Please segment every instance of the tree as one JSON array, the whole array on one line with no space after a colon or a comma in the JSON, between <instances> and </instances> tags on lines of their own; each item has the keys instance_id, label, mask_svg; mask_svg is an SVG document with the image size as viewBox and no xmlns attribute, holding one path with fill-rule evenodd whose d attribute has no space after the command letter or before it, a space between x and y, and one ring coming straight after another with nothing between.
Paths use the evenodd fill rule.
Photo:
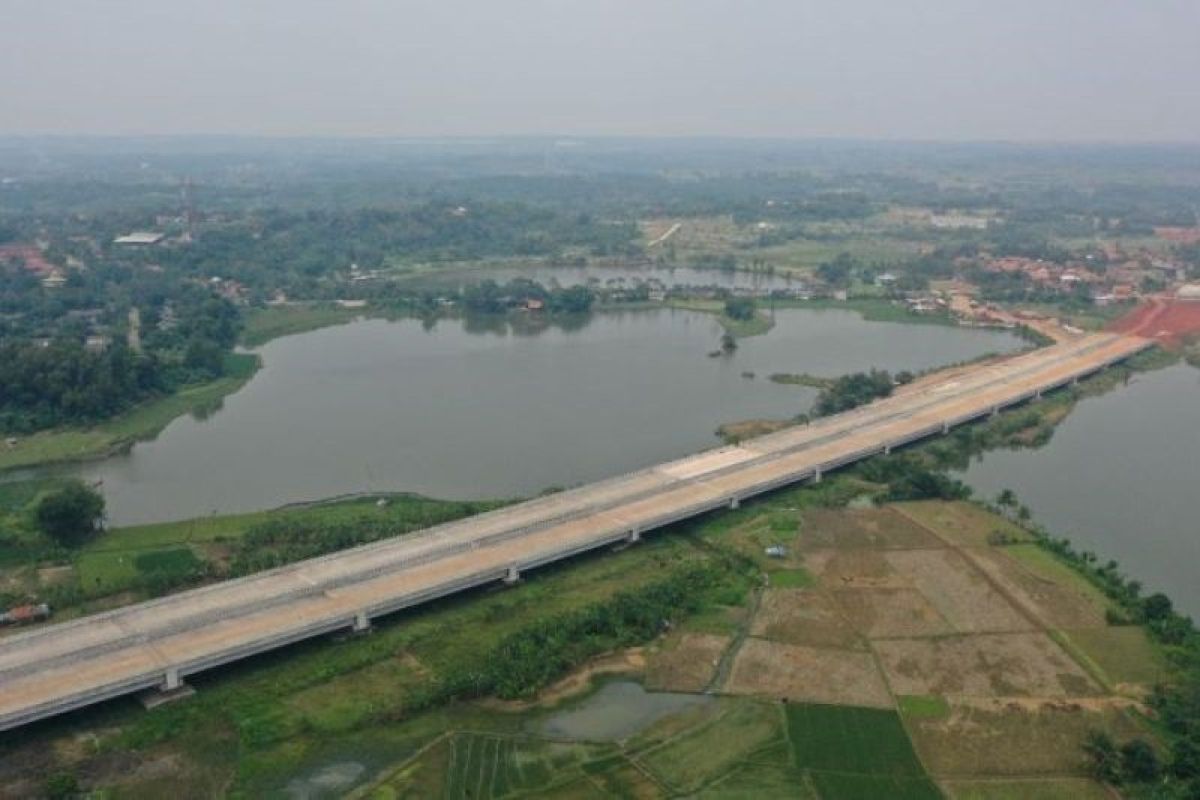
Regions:
<instances>
[{"instance_id":1,"label":"tree","mask_svg":"<svg viewBox=\"0 0 1200 800\"><path fill-rule=\"evenodd\" d=\"M1152 621L1162 620L1170 616L1173 612L1173 606L1170 598L1161 593L1155 593L1145 598L1142 604L1144 614L1147 620Z\"/></svg>"},{"instance_id":2,"label":"tree","mask_svg":"<svg viewBox=\"0 0 1200 800\"><path fill-rule=\"evenodd\" d=\"M745 321L753 319L756 309L755 302L749 298L742 298L734 297L726 300L724 304L724 314L734 320Z\"/></svg>"},{"instance_id":3,"label":"tree","mask_svg":"<svg viewBox=\"0 0 1200 800\"><path fill-rule=\"evenodd\" d=\"M1161 767L1157 753L1144 739L1136 738L1124 744L1120 749L1123 773L1127 779L1134 782L1143 783L1156 780L1161 772Z\"/></svg>"},{"instance_id":4,"label":"tree","mask_svg":"<svg viewBox=\"0 0 1200 800\"><path fill-rule=\"evenodd\" d=\"M1098 780L1115 785L1120 783L1122 775L1121 759L1116 746L1110 736L1102 731L1093 730L1088 733L1083 746L1085 753L1090 757L1092 773Z\"/></svg>"},{"instance_id":5,"label":"tree","mask_svg":"<svg viewBox=\"0 0 1200 800\"><path fill-rule=\"evenodd\" d=\"M999 494L997 498L997 504L1003 508L1011 508L1017 505L1017 501L1015 493L1010 488L1004 488Z\"/></svg>"},{"instance_id":6,"label":"tree","mask_svg":"<svg viewBox=\"0 0 1200 800\"><path fill-rule=\"evenodd\" d=\"M100 494L80 481L74 480L43 498L36 508L36 519L39 528L48 536L64 546L73 547L82 544L103 530L105 502Z\"/></svg>"},{"instance_id":7,"label":"tree","mask_svg":"<svg viewBox=\"0 0 1200 800\"><path fill-rule=\"evenodd\" d=\"M721 338L721 348L722 352L728 355L733 353L738 347L736 338L726 331Z\"/></svg>"}]
</instances>

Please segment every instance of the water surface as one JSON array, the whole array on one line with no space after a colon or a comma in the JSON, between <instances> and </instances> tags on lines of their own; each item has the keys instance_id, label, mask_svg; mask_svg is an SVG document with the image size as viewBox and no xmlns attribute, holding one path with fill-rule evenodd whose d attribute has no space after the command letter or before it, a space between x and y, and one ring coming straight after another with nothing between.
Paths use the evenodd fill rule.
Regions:
<instances>
[{"instance_id":1,"label":"water surface","mask_svg":"<svg viewBox=\"0 0 1200 800\"><path fill-rule=\"evenodd\" d=\"M541 724L540 733L550 738L574 741L618 741L628 738L660 719L687 709L712 703L715 698L705 695L664 692L647 692L640 684L630 681L613 681L607 683L576 707L556 713Z\"/></svg>"},{"instance_id":2,"label":"water surface","mask_svg":"<svg viewBox=\"0 0 1200 800\"><path fill-rule=\"evenodd\" d=\"M966 471L964 479L981 494L991 497L1010 487L1033 512L1034 518L1057 536L1068 536L1078 548L1095 551L1102 560L1116 559L1126 574L1143 582L1148 591L1165 591L1180 609L1200 619L1200 372L1183 364L1135 376L1129 385L1099 397L1083 400L1058 428L1048 444L1037 450L987 452Z\"/></svg>"},{"instance_id":3,"label":"water surface","mask_svg":"<svg viewBox=\"0 0 1200 800\"><path fill-rule=\"evenodd\" d=\"M580 327L515 331L505 324L479 325L444 319L429 329L418 320L368 320L278 339L262 347L263 370L206 419L179 418L154 440L136 445L129 453L74 469L87 480L102 482L112 524L120 525L246 511L361 491L410 491L448 499L523 496L619 474L719 444L713 432L721 423L751 418L790 418L810 408L815 391L766 381L770 372L803 372L833 376L873 367L919 370L1023 345L1008 332L869 322L850 312L789 309L778 312L776 328L767 335L745 339L732 357L709 358L722 333L713 315L663 309L596 315Z\"/></svg>"}]
</instances>

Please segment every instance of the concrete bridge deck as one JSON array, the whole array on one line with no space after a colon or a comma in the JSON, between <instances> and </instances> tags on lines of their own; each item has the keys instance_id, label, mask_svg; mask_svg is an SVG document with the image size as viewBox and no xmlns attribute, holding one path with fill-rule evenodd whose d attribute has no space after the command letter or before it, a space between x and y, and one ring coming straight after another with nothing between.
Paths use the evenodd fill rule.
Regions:
<instances>
[{"instance_id":1,"label":"concrete bridge deck","mask_svg":"<svg viewBox=\"0 0 1200 800\"><path fill-rule=\"evenodd\" d=\"M1111 334L1097 334L1020 355L833 417L445 525L108 612L0 638L0 731L145 688L175 689L184 676L320 634L367 626L374 617L488 582L514 578L522 571L622 540L635 539L644 532L800 480L820 480L823 472L952 428L1090 374L1150 346L1147 340Z\"/></svg>"}]
</instances>

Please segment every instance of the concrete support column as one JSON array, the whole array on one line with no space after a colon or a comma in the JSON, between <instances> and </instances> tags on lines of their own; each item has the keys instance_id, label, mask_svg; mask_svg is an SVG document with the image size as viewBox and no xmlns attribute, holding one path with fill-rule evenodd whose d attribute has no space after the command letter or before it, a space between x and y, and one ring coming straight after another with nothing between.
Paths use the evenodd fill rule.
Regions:
<instances>
[{"instance_id":1,"label":"concrete support column","mask_svg":"<svg viewBox=\"0 0 1200 800\"><path fill-rule=\"evenodd\" d=\"M520 575L518 568L515 566L509 566L505 576L503 579L505 583L512 584L519 581Z\"/></svg>"},{"instance_id":2,"label":"concrete support column","mask_svg":"<svg viewBox=\"0 0 1200 800\"><path fill-rule=\"evenodd\" d=\"M994 405L991 409L990 414L991 417L995 417L999 415L1000 411L1000 407L998 405Z\"/></svg>"},{"instance_id":3,"label":"concrete support column","mask_svg":"<svg viewBox=\"0 0 1200 800\"><path fill-rule=\"evenodd\" d=\"M640 531L637 528L630 530L627 536L627 541L630 543L635 543L640 541L641 537Z\"/></svg>"},{"instance_id":4,"label":"concrete support column","mask_svg":"<svg viewBox=\"0 0 1200 800\"><path fill-rule=\"evenodd\" d=\"M820 483L822 480L822 471L819 467L814 470L813 481L815 483Z\"/></svg>"},{"instance_id":5,"label":"concrete support column","mask_svg":"<svg viewBox=\"0 0 1200 800\"><path fill-rule=\"evenodd\" d=\"M941 431L943 435L947 435L950 431L950 426L949 422L943 422L942 425Z\"/></svg>"},{"instance_id":6,"label":"concrete support column","mask_svg":"<svg viewBox=\"0 0 1200 800\"><path fill-rule=\"evenodd\" d=\"M738 497L734 497L730 499L729 508L732 509L738 509L740 505L740 501Z\"/></svg>"},{"instance_id":7,"label":"concrete support column","mask_svg":"<svg viewBox=\"0 0 1200 800\"><path fill-rule=\"evenodd\" d=\"M890 455L892 450L891 444L885 444L882 451L884 455Z\"/></svg>"},{"instance_id":8,"label":"concrete support column","mask_svg":"<svg viewBox=\"0 0 1200 800\"><path fill-rule=\"evenodd\" d=\"M1079 377L1073 377L1071 380L1071 386L1074 387L1078 386L1079 382Z\"/></svg>"},{"instance_id":9,"label":"concrete support column","mask_svg":"<svg viewBox=\"0 0 1200 800\"><path fill-rule=\"evenodd\" d=\"M352 626L353 632L358 633L364 632L370 629L370 622L366 612L364 611L360 611L355 614Z\"/></svg>"},{"instance_id":10,"label":"concrete support column","mask_svg":"<svg viewBox=\"0 0 1200 800\"><path fill-rule=\"evenodd\" d=\"M1038 400L1042 399L1042 391L1043 390L1039 389L1035 392L1033 400Z\"/></svg>"},{"instance_id":11,"label":"concrete support column","mask_svg":"<svg viewBox=\"0 0 1200 800\"><path fill-rule=\"evenodd\" d=\"M170 692L180 689L182 685L182 681L179 673L178 668L172 667L165 670L164 680L162 690L166 692Z\"/></svg>"}]
</instances>

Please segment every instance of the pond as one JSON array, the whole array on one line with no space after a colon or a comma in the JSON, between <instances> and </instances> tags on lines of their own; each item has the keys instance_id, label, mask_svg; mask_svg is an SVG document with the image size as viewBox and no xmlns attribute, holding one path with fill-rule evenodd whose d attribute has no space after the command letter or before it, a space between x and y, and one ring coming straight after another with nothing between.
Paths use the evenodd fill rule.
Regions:
<instances>
[{"instance_id":1,"label":"pond","mask_svg":"<svg viewBox=\"0 0 1200 800\"><path fill-rule=\"evenodd\" d=\"M538 733L553 739L576 741L618 741L626 739L660 719L687 709L712 703L715 698L705 695L664 692L647 692L640 684L630 681L612 681L607 683L577 706L554 714L541 723Z\"/></svg>"},{"instance_id":2,"label":"pond","mask_svg":"<svg viewBox=\"0 0 1200 800\"><path fill-rule=\"evenodd\" d=\"M1147 591L1164 591L1181 610L1200 619L1200 517L1197 491L1200 486L1200 371L1182 364L1135 376L1129 385L1102 396L1086 399L1059 426L1049 443L1039 449L987 452L961 476L980 494L994 498L1003 488L1011 488L1039 522L1057 536L1069 537L1078 548L1095 551L1102 561L1115 559L1126 574L1143 582Z\"/></svg>"},{"instance_id":3,"label":"pond","mask_svg":"<svg viewBox=\"0 0 1200 800\"><path fill-rule=\"evenodd\" d=\"M102 485L112 524L124 525L246 511L364 491L407 491L453 499L526 496L549 488L596 480L718 445L714 430L722 423L753 418L790 418L809 409L816 391L767 381L771 372L803 372L830 377L873 367L920 370L1024 345L1011 333L941 326L867 322L850 311L778 310L775 328L767 335L743 339L733 356L711 358L722 332L714 316L696 312L662 309L595 315L580 325L517 329L505 323L473 324L450 318L429 327L416 320L367 320L274 340L261 348L264 369L206 419L177 418L155 440L137 444L126 454L71 469L85 479Z\"/></svg>"}]
</instances>

